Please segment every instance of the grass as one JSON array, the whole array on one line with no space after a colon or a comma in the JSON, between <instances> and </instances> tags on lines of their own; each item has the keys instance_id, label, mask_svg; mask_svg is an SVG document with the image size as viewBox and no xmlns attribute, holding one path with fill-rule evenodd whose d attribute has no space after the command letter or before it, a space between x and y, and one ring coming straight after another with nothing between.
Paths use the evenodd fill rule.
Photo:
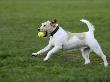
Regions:
<instances>
[{"instance_id":1,"label":"grass","mask_svg":"<svg viewBox=\"0 0 110 82\"><path fill-rule=\"evenodd\" d=\"M110 37L109 39L110 33L110 22L109 24L110 16L110 4L109 6L110 1L108 0L53 0L55 1L49 0L0 0L0 82L109 82L110 80L109 75L110 77L110 67L106 68L103 66L101 58L97 56L93 53L90 54L91 64L89 65L83 65L84 61L79 51L61 51L58 53L52 56L48 62L43 62L43 58L45 57L46 53L44 55L36 57L31 57L31 53L37 51L42 48L48 43L48 39L41 39L37 37L37 29L40 25L40 23L46 21L46 20L55 18L59 20L59 25L63 27L66 30L73 32L79 32L86 31L88 30L86 26L78 21L82 18L88 19L94 24L96 29L95 34L95 35L97 39L101 45L104 52L107 56L108 61L110 62Z\"/></svg>"}]
</instances>

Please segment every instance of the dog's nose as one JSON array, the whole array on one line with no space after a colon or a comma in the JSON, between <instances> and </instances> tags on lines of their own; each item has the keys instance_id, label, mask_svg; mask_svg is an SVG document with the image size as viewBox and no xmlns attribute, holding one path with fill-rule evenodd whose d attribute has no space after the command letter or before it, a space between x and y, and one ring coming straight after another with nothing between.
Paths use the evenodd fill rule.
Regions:
<instances>
[{"instance_id":1,"label":"dog's nose","mask_svg":"<svg viewBox=\"0 0 110 82\"><path fill-rule=\"evenodd\" d=\"M38 28L38 31L40 31L40 28Z\"/></svg>"}]
</instances>

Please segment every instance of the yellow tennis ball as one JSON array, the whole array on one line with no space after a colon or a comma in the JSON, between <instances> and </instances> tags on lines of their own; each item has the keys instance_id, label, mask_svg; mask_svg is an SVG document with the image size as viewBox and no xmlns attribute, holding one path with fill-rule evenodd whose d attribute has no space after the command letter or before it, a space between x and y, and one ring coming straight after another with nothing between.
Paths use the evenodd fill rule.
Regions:
<instances>
[{"instance_id":1,"label":"yellow tennis ball","mask_svg":"<svg viewBox=\"0 0 110 82\"><path fill-rule=\"evenodd\" d=\"M45 35L45 33L43 32L38 32L38 36L40 37L44 37Z\"/></svg>"}]
</instances>

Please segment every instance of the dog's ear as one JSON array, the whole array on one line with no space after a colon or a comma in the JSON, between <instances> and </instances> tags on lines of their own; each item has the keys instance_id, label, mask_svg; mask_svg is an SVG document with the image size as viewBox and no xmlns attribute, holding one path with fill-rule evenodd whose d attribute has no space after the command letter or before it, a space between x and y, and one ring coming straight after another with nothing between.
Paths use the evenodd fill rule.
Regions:
<instances>
[{"instance_id":1,"label":"dog's ear","mask_svg":"<svg viewBox=\"0 0 110 82\"><path fill-rule=\"evenodd\" d=\"M55 19L51 21L50 25L54 27L58 26L57 21L56 19Z\"/></svg>"},{"instance_id":2,"label":"dog's ear","mask_svg":"<svg viewBox=\"0 0 110 82\"><path fill-rule=\"evenodd\" d=\"M57 23L57 20L55 19L50 22L53 24Z\"/></svg>"}]
</instances>

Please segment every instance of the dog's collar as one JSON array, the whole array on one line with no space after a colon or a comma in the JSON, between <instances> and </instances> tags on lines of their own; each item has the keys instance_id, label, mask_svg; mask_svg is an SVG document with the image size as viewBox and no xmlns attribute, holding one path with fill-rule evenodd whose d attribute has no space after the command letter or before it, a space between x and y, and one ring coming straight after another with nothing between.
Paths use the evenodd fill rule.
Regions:
<instances>
[{"instance_id":1,"label":"dog's collar","mask_svg":"<svg viewBox=\"0 0 110 82\"><path fill-rule=\"evenodd\" d=\"M51 37L52 36L58 31L59 27L58 25L55 30L51 33Z\"/></svg>"}]
</instances>

